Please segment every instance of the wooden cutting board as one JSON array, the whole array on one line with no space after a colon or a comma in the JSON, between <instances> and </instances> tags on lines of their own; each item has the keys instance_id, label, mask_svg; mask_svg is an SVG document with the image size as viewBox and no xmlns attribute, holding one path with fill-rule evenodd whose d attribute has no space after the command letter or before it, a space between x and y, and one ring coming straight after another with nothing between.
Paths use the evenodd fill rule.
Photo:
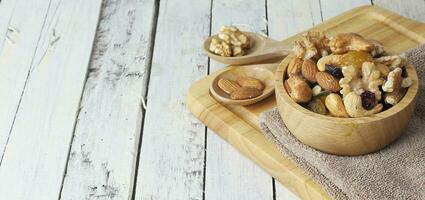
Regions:
<instances>
[{"instance_id":1,"label":"wooden cutting board","mask_svg":"<svg viewBox=\"0 0 425 200\"><path fill-rule=\"evenodd\" d=\"M276 106L274 95L263 101L249 106L237 106L223 105L217 102L209 93L209 87L212 80L220 72L216 72L194 83L189 90L188 95L187 102L190 109L193 114L215 132L245 155L256 163L281 183L295 193L302 199L329 199L328 195L309 177L307 176L289 160L282 155L273 144L267 141L260 131L258 120L259 114ZM312 29L324 31L328 35L332 35L344 32L354 32L359 33L369 39L374 39L380 41L389 53L400 53L421 43L425 43L425 25L403 17L379 7L373 6L363 6L344 13L338 16L326 21ZM291 43L295 40L300 39L302 32L283 41ZM236 66L229 66L219 71L228 70ZM281 60L267 61L278 64Z\"/></svg>"}]
</instances>

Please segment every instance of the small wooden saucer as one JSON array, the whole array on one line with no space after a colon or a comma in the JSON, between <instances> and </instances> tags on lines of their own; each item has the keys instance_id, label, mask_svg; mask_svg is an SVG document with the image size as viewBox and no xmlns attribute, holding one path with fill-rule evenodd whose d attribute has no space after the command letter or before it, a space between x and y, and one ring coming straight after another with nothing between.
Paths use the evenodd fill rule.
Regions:
<instances>
[{"instance_id":1,"label":"small wooden saucer","mask_svg":"<svg viewBox=\"0 0 425 200\"><path fill-rule=\"evenodd\" d=\"M246 105L253 104L264 99L274 93L274 73L278 64L274 63L275 64L263 64L249 65L234 67L228 67L229 69L224 71L215 77L210 86L210 92L215 99L220 102L224 104L239 105ZM261 81L265 86L263 92L260 96L254 98L242 100L237 100L231 99L229 94L226 93L218 87L218 81L222 78L234 81L240 77L252 77L257 79Z\"/></svg>"}]
</instances>

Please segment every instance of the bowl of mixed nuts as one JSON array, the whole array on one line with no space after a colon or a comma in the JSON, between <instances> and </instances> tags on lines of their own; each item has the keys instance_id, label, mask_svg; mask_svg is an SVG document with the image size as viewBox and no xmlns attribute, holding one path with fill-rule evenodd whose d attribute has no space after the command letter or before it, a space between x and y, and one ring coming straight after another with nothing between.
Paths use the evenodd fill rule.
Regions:
<instances>
[{"instance_id":1,"label":"bowl of mixed nuts","mask_svg":"<svg viewBox=\"0 0 425 200\"><path fill-rule=\"evenodd\" d=\"M339 155L359 155L374 152L386 146L396 140L403 132L414 110L418 88L418 79L415 68L407 62L403 55L389 55L378 41L367 39L356 33L342 33L328 38L323 32L308 32L303 34L303 38L294 44L293 53L284 59L279 65L275 75L275 90L278 108L281 116L287 127L295 137L305 144L321 151Z\"/></svg>"}]
</instances>

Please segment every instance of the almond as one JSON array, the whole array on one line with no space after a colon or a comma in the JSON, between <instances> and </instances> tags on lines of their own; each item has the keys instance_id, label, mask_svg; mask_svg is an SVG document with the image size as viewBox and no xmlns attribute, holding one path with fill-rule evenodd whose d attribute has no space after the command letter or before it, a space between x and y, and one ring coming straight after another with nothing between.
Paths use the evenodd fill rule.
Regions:
<instances>
[{"instance_id":1,"label":"almond","mask_svg":"<svg viewBox=\"0 0 425 200\"><path fill-rule=\"evenodd\" d=\"M288 77L294 76L295 75L299 75L301 73L301 69L303 62L304 61L300 58L295 57L295 58L292 59L288 65L287 70Z\"/></svg>"},{"instance_id":2,"label":"almond","mask_svg":"<svg viewBox=\"0 0 425 200\"><path fill-rule=\"evenodd\" d=\"M304 60L304 61L302 65L301 72L304 77L304 78L313 83L317 82L316 81L316 77L315 77L318 70L317 66L315 62L309 59Z\"/></svg>"},{"instance_id":3,"label":"almond","mask_svg":"<svg viewBox=\"0 0 425 200\"><path fill-rule=\"evenodd\" d=\"M260 96L262 93L263 92L255 88L251 87L241 87L239 88L230 94L230 98L236 100L241 100L254 98Z\"/></svg>"},{"instance_id":4,"label":"almond","mask_svg":"<svg viewBox=\"0 0 425 200\"><path fill-rule=\"evenodd\" d=\"M317 82L323 89L333 92L337 92L340 90L340 86L338 80L330 74L326 72L317 72L315 77Z\"/></svg>"},{"instance_id":5,"label":"almond","mask_svg":"<svg viewBox=\"0 0 425 200\"><path fill-rule=\"evenodd\" d=\"M328 95L327 96L325 100L325 105L331 115L337 117L342 117L346 118L349 117L349 116L346 110L342 99L338 94L332 93Z\"/></svg>"},{"instance_id":6,"label":"almond","mask_svg":"<svg viewBox=\"0 0 425 200\"><path fill-rule=\"evenodd\" d=\"M310 87L305 80L298 76L293 76L291 77L285 81L284 86L290 96L295 102L300 103L304 103L309 101L312 97L312 91Z\"/></svg>"},{"instance_id":7,"label":"almond","mask_svg":"<svg viewBox=\"0 0 425 200\"><path fill-rule=\"evenodd\" d=\"M250 77L241 77L236 80L236 81L240 86L245 87L252 87L257 89L261 91L264 89L264 85L260 80Z\"/></svg>"},{"instance_id":8,"label":"almond","mask_svg":"<svg viewBox=\"0 0 425 200\"><path fill-rule=\"evenodd\" d=\"M221 78L220 80L219 78L218 84L217 82L219 88L228 94L230 94L239 88L241 87L234 81L233 81L226 79Z\"/></svg>"}]
</instances>

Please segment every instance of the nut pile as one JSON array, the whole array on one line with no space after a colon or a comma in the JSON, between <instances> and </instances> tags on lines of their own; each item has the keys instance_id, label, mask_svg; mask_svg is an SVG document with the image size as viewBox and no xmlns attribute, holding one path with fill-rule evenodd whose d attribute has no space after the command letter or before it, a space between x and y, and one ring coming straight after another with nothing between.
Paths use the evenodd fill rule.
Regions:
<instances>
[{"instance_id":1,"label":"nut pile","mask_svg":"<svg viewBox=\"0 0 425 200\"><path fill-rule=\"evenodd\" d=\"M361 35L354 33L344 33L328 38L322 32L308 32L303 35L302 41L296 41L293 49L296 56L288 63L287 72L287 78L284 84L285 88L292 99L296 102L301 104L311 111L321 114L337 117L359 117L368 116L382 111L396 104L402 99L406 92L408 87L412 84L412 80L408 77L405 69L406 61L403 56L395 55L387 55L382 45L377 41L365 39Z\"/></svg>"},{"instance_id":2,"label":"nut pile","mask_svg":"<svg viewBox=\"0 0 425 200\"><path fill-rule=\"evenodd\" d=\"M227 79L221 78L218 82L218 87L226 93L229 94L231 99L237 100L241 100L254 98L260 96L263 92L264 88L264 84L259 80L252 77L239 77L234 81Z\"/></svg>"},{"instance_id":3,"label":"nut pile","mask_svg":"<svg viewBox=\"0 0 425 200\"><path fill-rule=\"evenodd\" d=\"M233 26L222 26L217 36L213 36L209 48L210 51L217 55L228 57L237 56L241 56L245 54L245 51L249 49L251 45L249 37L238 29L237 27Z\"/></svg>"}]
</instances>

